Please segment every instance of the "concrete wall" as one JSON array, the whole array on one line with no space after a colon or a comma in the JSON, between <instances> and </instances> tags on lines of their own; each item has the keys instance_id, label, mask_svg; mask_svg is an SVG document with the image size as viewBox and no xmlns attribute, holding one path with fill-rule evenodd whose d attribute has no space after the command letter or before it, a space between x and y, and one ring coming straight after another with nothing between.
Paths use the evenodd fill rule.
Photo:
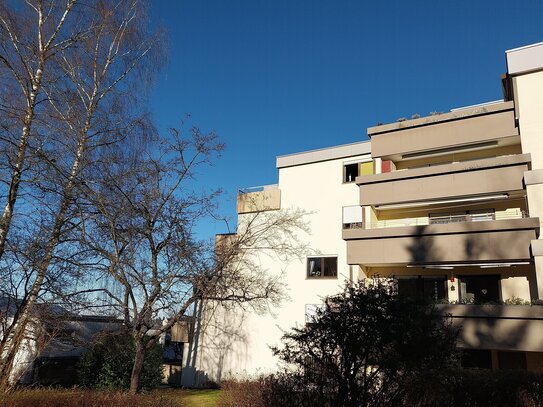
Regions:
<instances>
[{"instance_id":1,"label":"concrete wall","mask_svg":"<svg viewBox=\"0 0 543 407\"><path fill-rule=\"evenodd\" d=\"M256 192L242 193L238 194L237 199L237 213L239 214L256 212L261 211L276 210L280 209L281 201L281 191L277 187L272 189L268 189Z\"/></svg>"},{"instance_id":2,"label":"concrete wall","mask_svg":"<svg viewBox=\"0 0 543 407\"><path fill-rule=\"evenodd\" d=\"M485 222L461 223L385 229L357 230L345 230L343 234L347 240L348 264L376 265L411 264L424 264L440 262L459 262L517 260L530 260L530 242L536 237L535 227L532 220L528 219L492 221ZM503 230L494 228L498 223L510 225ZM530 229L506 230L512 227L518 228L524 225ZM483 223L493 227L487 230L483 229ZM477 227L481 229L469 231L468 227ZM366 237L357 239L357 235Z\"/></svg>"},{"instance_id":3,"label":"concrete wall","mask_svg":"<svg viewBox=\"0 0 543 407\"><path fill-rule=\"evenodd\" d=\"M419 201L458 198L488 194L497 194L524 190L523 182L524 172L528 170L528 164L520 164L503 167L476 169L458 172L454 170L433 175L425 175L418 177L413 177L407 173L418 170L410 170L403 172L390 173L392 179L388 180L384 173L379 175L384 181L360 184L360 205L385 205ZM392 175L400 175L405 174L404 178L393 179ZM459 164L453 164L445 167L461 166ZM477 168L475 162L472 168Z\"/></svg>"},{"instance_id":4,"label":"concrete wall","mask_svg":"<svg viewBox=\"0 0 543 407\"><path fill-rule=\"evenodd\" d=\"M519 135L514 118L513 103L506 102L500 104L478 107L480 108L447 113L442 115L412 120L400 123L370 128L368 132L372 138L372 157L378 157L382 158L397 155L402 155L450 147L459 146L503 139Z\"/></svg>"},{"instance_id":5,"label":"concrete wall","mask_svg":"<svg viewBox=\"0 0 543 407\"><path fill-rule=\"evenodd\" d=\"M459 342L460 347L478 349L511 350L533 352L543 352L543 337L541 333L543 329L543 306L482 305L437 305L443 313L452 315L454 324L462 326Z\"/></svg>"},{"instance_id":6,"label":"concrete wall","mask_svg":"<svg viewBox=\"0 0 543 407\"><path fill-rule=\"evenodd\" d=\"M539 65L539 71L531 72L514 77L513 81L516 107L516 112L519 122L521 137L522 152L530 152L532 159L531 170L525 174L528 206L531 216L540 218L540 225L543 218L543 104L543 71ZM537 288L539 298L543 300L543 256L534 253L534 262L536 266ZM535 48L533 49L521 49L515 52L515 58L522 60L524 54L529 57ZM541 234L537 237L541 240ZM541 50L540 46L536 49Z\"/></svg>"}]
</instances>

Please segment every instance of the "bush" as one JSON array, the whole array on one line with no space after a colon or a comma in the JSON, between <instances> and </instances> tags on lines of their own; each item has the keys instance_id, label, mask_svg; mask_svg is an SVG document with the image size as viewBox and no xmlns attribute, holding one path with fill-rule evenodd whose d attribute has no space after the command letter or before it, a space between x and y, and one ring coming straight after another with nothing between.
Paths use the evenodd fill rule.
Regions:
<instances>
[{"instance_id":1,"label":"bush","mask_svg":"<svg viewBox=\"0 0 543 407\"><path fill-rule=\"evenodd\" d=\"M261 381L257 380L230 380L221 382L221 395L219 400L218 407L265 407L262 396L262 392Z\"/></svg>"},{"instance_id":2,"label":"bush","mask_svg":"<svg viewBox=\"0 0 543 407\"><path fill-rule=\"evenodd\" d=\"M126 389L130 388L130 381L135 352L135 344L130 332L124 330L113 333L106 333L98 336L89 350L83 355L79 364L78 377L80 385L93 388ZM156 387L162 382L162 369L163 351L161 345L157 344L146 352L140 383L142 388L151 389Z\"/></svg>"},{"instance_id":3,"label":"bush","mask_svg":"<svg viewBox=\"0 0 543 407\"><path fill-rule=\"evenodd\" d=\"M363 282L346 286L344 291L325 300L325 307L318 309L312 322L300 328L294 328L283 336L283 348L273 348L276 355L296 369L294 374L278 376L272 384L297 393L310 390L315 405L368 406L383 406L398 405L411 382L422 373L431 371L437 377L440 371L456 366L458 362L456 346L457 329L453 328L449 319L438 313L433 305L402 299L396 293L393 285L385 281L376 280L367 284Z\"/></svg>"},{"instance_id":4,"label":"bush","mask_svg":"<svg viewBox=\"0 0 543 407\"><path fill-rule=\"evenodd\" d=\"M438 373L434 372L423 373L409 383L407 392L390 406L420 407L543 407L543 374L522 371L506 370L458 370L444 370ZM223 383L219 407L316 407L320 406L327 407L337 406L334 393L327 393L315 386L302 375L290 372L285 372L267 376L254 380L228 381Z\"/></svg>"},{"instance_id":5,"label":"bush","mask_svg":"<svg viewBox=\"0 0 543 407\"><path fill-rule=\"evenodd\" d=\"M543 374L519 371L465 370L444 370L438 375L429 371L420 375L409 383L407 392L401 397L393 402L389 406L419 407L543 407ZM305 376L290 372L285 372L259 378L255 380L228 381L223 383L219 407L319 407L334 407L339 405L334 401L338 394L324 392L308 380Z\"/></svg>"},{"instance_id":6,"label":"bush","mask_svg":"<svg viewBox=\"0 0 543 407\"><path fill-rule=\"evenodd\" d=\"M514 370L454 370L445 372L438 379L429 374L422 376L410 386L410 390L405 399L404 405L415 407L481 407L485 406L502 407L534 407L543 406L543 374Z\"/></svg>"},{"instance_id":7,"label":"bush","mask_svg":"<svg viewBox=\"0 0 543 407\"><path fill-rule=\"evenodd\" d=\"M160 394L140 395L131 395L124 392L69 389L37 388L39 389L29 389L16 391L10 394L6 394L0 395L0 407L27 407L31 406L48 407L96 407L100 406L115 407L175 407L180 405L173 400Z\"/></svg>"}]
</instances>

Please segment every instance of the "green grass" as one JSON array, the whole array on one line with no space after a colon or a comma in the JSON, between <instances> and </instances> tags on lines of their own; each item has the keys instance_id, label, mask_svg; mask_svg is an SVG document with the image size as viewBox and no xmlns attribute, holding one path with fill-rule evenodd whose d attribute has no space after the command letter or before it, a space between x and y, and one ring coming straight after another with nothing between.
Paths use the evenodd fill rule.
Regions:
<instances>
[{"instance_id":1,"label":"green grass","mask_svg":"<svg viewBox=\"0 0 543 407\"><path fill-rule=\"evenodd\" d=\"M193 390L164 388L155 390L151 392L133 396L123 392L117 392L96 390L70 389L37 388L20 390L8 395L0 395L0 407L25 407L29 406L52 407L97 407L101 406L118 407L128 406L133 407L217 407L220 395L220 390Z\"/></svg>"},{"instance_id":2,"label":"green grass","mask_svg":"<svg viewBox=\"0 0 543 407\"><path fill-rule=\"evenodd\" d=\"M207 389L203 390L191 390L171 389L162 391L158 390L159 393L164 392L175 401L179 402L182 407L215 407L218 403L220 395L220 390L211 390Z\"/></svg>"}]
</instances>

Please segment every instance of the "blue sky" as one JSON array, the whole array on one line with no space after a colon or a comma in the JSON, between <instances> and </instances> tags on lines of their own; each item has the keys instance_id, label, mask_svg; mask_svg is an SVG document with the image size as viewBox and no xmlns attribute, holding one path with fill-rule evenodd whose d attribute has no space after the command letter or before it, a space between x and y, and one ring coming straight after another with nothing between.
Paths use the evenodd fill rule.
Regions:
<instances>
[{"instance_id":1,"label":"blue sky","mask_svg":"<svg viewBox=\"0 0 543 407\"><path fill-rule=\"evenodd\" d=\"M199 178L205 187L222 189L226 192L220 203L221 213L234 217L237 188L277 183L275 156L368 139L365 130L379 122L387 123L417 113L423 116L433 112L502 98L500 76L505 70L504 50L543 41L543 1L464 0L448 1L262 0L154 0L151 12L153 22L165 26L169 37L169 62L161 71L151 99L152 112L160 128L177 126L184 115L190 113L193 123L205 130L214 129L227 145L227 150L213 168L203 171ZM223 226L210 221L201 226L199 234L204 237L225 231Z\"/></svg>"}]
</instances>

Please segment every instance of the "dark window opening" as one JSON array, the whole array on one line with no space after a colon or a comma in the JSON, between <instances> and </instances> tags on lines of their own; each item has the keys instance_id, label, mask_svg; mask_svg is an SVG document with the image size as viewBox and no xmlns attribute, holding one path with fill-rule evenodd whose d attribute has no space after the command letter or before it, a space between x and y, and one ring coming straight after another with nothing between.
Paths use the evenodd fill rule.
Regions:
<instances>
[{"instance_id":1,"label":"dark window opening","mask_svg":"<svg viewBox=\"0 0 543 407\"><path fill-rule=\"evenodd\" d=\"M410 299L415 301L430 302L436 303L447 299L447 281L446 276L398 276L397 279L398 295L403 298Z\"/></svg>"},{"instance_id":2,"label":"dark window opening","mask_svg":"<svg viewBox=\"0 0 543 407\"><path fill-rule=\"evenodd\" d=\"M477 275L473 276L459 276L460 284L460 302L467 304L473 304L496 303L500 301L499 292L499 275Z\"/></svg>"},{"instance_id":3,"label":"dark window opening","mask_svg":"<svg viewBox=\"0 0 543 407\"><path fill-rule=\"evenodd\" d=\"M498 351L498 361L499 369L518 370L527 370L526 352L504 351Z\"/></svg>"},{"instance_id":4,"label":"dark window opening","mask_svg":"<svg viewBox=\"0 0 543 407\"><path fill-rule=\"evenodd\" d=\"M343 182L354 182L356 178L359 174L359 163L355 163L353 164L348 164L344 166L344 178Z\"/></svg>"},{"instance_id":5,"label":"dark window opening","mask_svg":"<svg viewBox=\"0 0 543 407\"><path fill-rule=\"evenodd\" d=\"M307 265L307 277L310 278L337 277L337 257L312 257L308 258Z\"/></svg>"},{"instance_id":6,"label":"dark window opening","mask_svg":"<svg viewBox=\"0 0 543 407\"><path fill-rule=\"evenodd\" d=\"M164 363L171 364L181 364L183 357L183 352L184 342L177 342L166 339L164 344L163 355L163 359Z\"/></svg>"},{"instance_id":7,"label":"dark window opening","mask_svg":"<svg viewBox=\"0 0 543 407\"><path fill-rule=\"evenodd\" d=\"M462 367L467 368L492 369L492 359L490 350L479 350L467 349L463 351L461 357L461 363Z\"/></svg>"}]
</instances>

